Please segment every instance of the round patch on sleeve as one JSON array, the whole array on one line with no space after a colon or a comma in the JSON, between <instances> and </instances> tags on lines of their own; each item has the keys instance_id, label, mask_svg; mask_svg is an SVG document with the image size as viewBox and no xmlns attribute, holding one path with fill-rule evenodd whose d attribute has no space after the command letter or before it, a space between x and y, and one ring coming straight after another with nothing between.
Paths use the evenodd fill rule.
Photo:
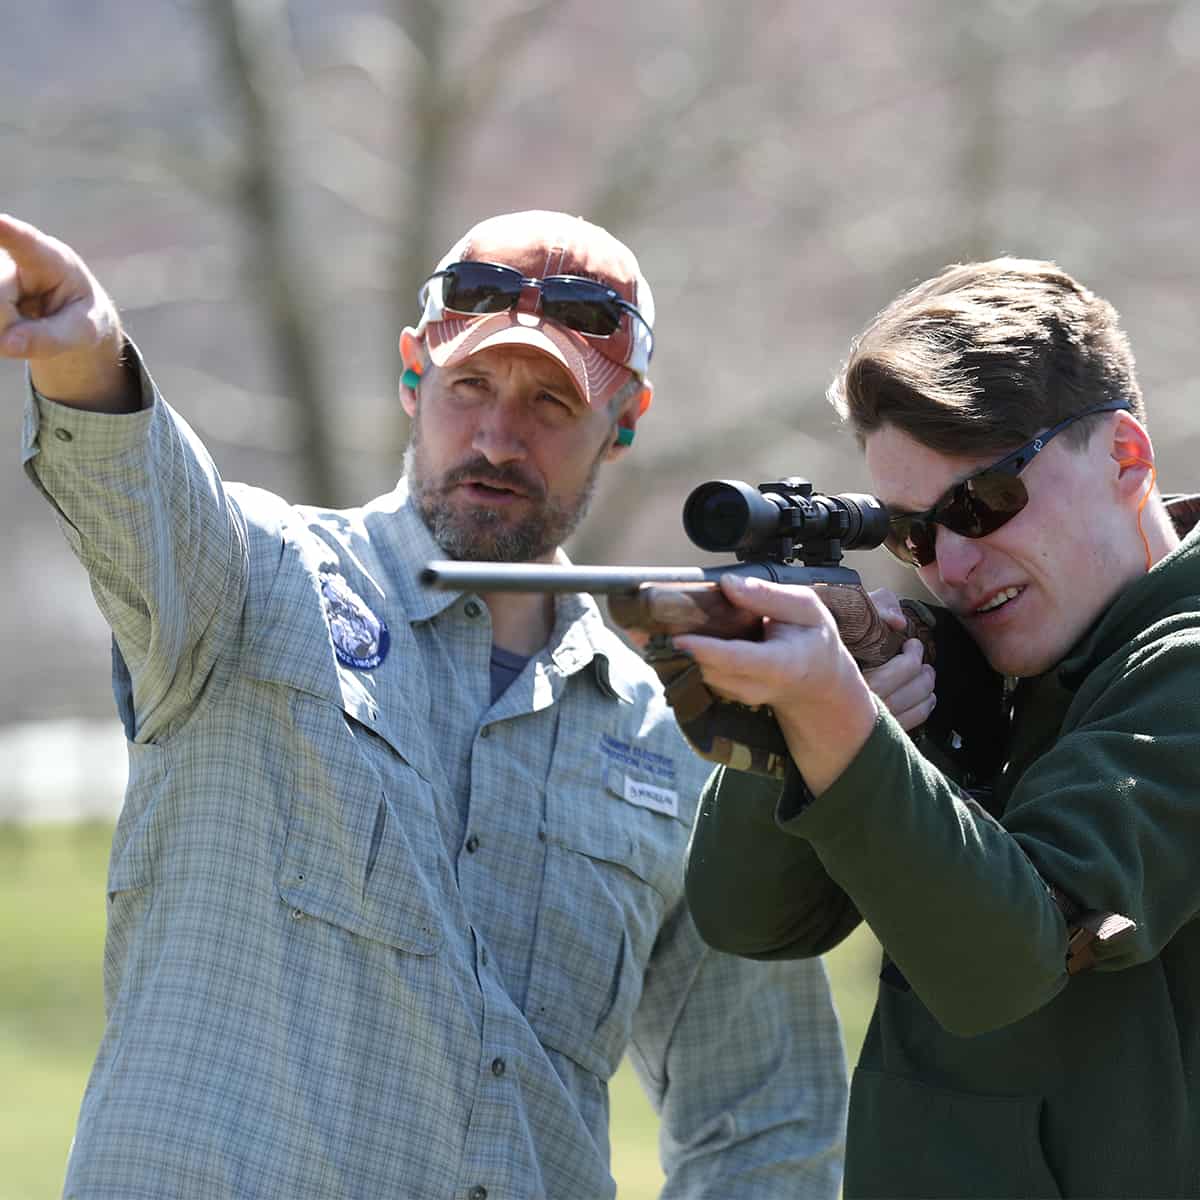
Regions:
<instances>
[{"instance_id":1,"label":"round patch on sleeve","mask_svg":"<svg viewBox=\"0 0 1200 1200\"><path fill-rule=\"evenodd\" d=\"M355 593L340 574L324 573L319 577L325 615L337 658L344 665L361 670L372 670L381 664L389 650L390 636L386 623L372 612L365 602Z\"/></svg>"}]
</instances>

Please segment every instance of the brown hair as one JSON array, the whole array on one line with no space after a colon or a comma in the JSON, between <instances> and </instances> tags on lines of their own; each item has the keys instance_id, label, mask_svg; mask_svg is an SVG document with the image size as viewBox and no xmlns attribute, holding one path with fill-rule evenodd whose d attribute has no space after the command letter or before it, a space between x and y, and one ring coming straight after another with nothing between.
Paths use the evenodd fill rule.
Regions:
<instances>
[{"instance_id":1,"label":"brown hair","mask_svg":"<svg viewBox=\"0 0 1200 1200\"><path fill-rule=\"evenodd\" d=\"M956 454L983 454L1017 445L1067 417L1099 404L1123 402L1139 420L1144 420L1144 407L1129 344L1113 307L1050 262L1001 257L988 262L954 265L906 292L884 309L852 343L849 355L828 391L829 399L862 444L866 436L888 423L936 452ZM1092 420L1066 430L1062 438L1078 446L1086 440Z\"/></svg>"}]
</instances>

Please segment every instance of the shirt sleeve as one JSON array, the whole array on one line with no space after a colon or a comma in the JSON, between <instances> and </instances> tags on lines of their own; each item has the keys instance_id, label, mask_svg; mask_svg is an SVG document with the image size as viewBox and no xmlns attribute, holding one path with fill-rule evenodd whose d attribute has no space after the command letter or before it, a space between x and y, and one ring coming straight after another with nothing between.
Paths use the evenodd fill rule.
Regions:
<instances>
[{"instance_id":1,"label":"shirt sleeve","mask_svg":"<svg viewBox=\"0 0 1200 1200\"><path fill-rule=\"evenodd\" d=\"M847 1090L844 1051L824 969L819 959L764 963L715 952L703 944L685 906L681 903L663 928L646 975L644 991L634 1022L630 1058L660 1117L660 1151L666 1177L662 1198L765 1200L769 1197L833 1200L840 1186Z\"/></svg>"},{"instance_id":2,"label":"shirt sleeve","mask_svg":"<svg viewBox=\"0 0 1200 1200\"><path fill-rule=\"evenodd\" d=\"M195 433L162 399L132 344L128 349L139 373L143 405L134 413L114 414L78 409L46 399L29 386L21 456L30 479L52 505L68 543L87 571L94 595L113 632L120 674L127 673L131 703L126 719L128 737L139 742L162 741L186 719L211 678L215 663L237 626L247 581L246 534L239 513L229 500L213 462Z\"/></svg>"},{"instance_id":3,"label":"shirt sleeve","mask_svg":"<svg viewBox=\"0 0 1200 1200\"><path fill-rule=\"evenodd\" d=\"M966 1036L1007 1025L1050 1001L1066 983L1067 926L1046 884L1018 841L1002 825L924 758L889 714L881 709L869 741L834 784L802 812L777 814L782 830L811 844L829 875L852 897L863 918L926 1006L947 1031Z\"/></svg>"},{"instance_id":4,"label":"shirt sleeve","mask_svg":"<svg viewBox=\"0 0 1200 1200\"><path fill-rule=\"evenodd\" d=\"M809 957L827 952L845 938L861 921L857 910L847 894L829 877L810 843L783 835L776 820L778 811L805 808L813 799L799 774L791 766L783 783L761 776L719 768L710 779L702 795L688 853L686 887L689 909L704 941L723 952L761 959Z\"/></svg>"},{"instance_id":5,"label":"shirt sleeve","mask_svg":"<svg viewBox=\"0 0 1200 1200\"><path fill-rule=\"evenodd\" d=\"M1200 670L1200 639L1190 627L1146 640L1124 658L1112 657L1077 693L1056 736L1019 776L999 821L959 791L917 752L889 714L881 713L871 738L840 778L809 807L792 817L779 813L782 828L812 844L830 876L846 890L913 988L944 1028L967 1036L1007 1025L1038 1010L1066 986L1067 927L1051 885L1087 912L1123 914L1133 924L1097 950L1096 970L1121 970L1150 961L1200 908L1200 879L1193 868L1200 845L1194 798L1200 791L1200 754L1196 753L1194 682Z\"/></svg>"}]
</instances>

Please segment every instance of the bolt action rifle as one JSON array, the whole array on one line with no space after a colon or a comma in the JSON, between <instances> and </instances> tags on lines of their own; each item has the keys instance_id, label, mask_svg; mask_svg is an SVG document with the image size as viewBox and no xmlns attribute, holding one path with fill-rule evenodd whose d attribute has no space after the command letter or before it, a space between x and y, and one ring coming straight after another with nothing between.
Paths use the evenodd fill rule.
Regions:
<instances>
[{"instance_id":1,"label":"bolt action rifle","mask_svg":"<svg viewBox=\"0 0 1200 1200\"><path fill-rule=\"evenodd\" d=\"M770 710L718 700L704 684L694 661L673 646L671 635L696 632L715 637L757 639L761 634L761 619L729 604L717 582L723 574L733 574L813 587L836 620L842 640L863 669L879 666L897 654L907 638L917 636L925 643L927 660L933 658L933 615L917 601L901 601L908 624L903 632L886 625L871 601L857 572L840 564L845 549L878 547L888 533L888 510L876 497L864 494L819 495L808 480L794 477L753 487L737 480L709 481L692 490L683 507L683 525L691 541L705 551L734 554L738 562L705 568L568 566L454 561L430 561L420 573L421 583L438 589L484 593L503 591L604 594L614 623L650 635L643 654L664 682L667 699L685 735L703 757L743 770L781 777L788 758L787 746Z\"/></svg>"}]
</instances>

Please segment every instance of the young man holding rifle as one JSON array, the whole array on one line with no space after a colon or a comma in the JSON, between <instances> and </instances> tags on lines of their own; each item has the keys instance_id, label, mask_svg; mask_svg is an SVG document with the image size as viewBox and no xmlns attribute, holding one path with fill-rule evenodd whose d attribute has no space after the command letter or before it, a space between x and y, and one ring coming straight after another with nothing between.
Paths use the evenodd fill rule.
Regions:
<instances>
[{"instance_id":1,"label":"young man holding rifle","mask_svg":"<svg viewBox=\"0 0 1200 1200\"><path fill-rule=\"evenodd\" d=\"M723 770L706 792L690 852L687 892L701 935L722 949L762 960L821 954L866 920L886 952L875 1013L851 1089L846 1197L1159 1197L1200 1195L1200 819L1200 555L1195 506L1161 497L1132 355L1113 308L1051 263L1005 259L950 268L891 303L855 341L831 395L863 446L874 490L892 511L889 546L963 626L1010 688L989 749L999 769L968 761L942 771L904 731L924 714L898 722L872 695L812 592L752 581L724 585L731 601L766 620L764 642L677 638L718 695L773 708L793 760L784 783ZM895 659L887 686L920 697L915 658Z\"/></svg>"}]
</instances>

